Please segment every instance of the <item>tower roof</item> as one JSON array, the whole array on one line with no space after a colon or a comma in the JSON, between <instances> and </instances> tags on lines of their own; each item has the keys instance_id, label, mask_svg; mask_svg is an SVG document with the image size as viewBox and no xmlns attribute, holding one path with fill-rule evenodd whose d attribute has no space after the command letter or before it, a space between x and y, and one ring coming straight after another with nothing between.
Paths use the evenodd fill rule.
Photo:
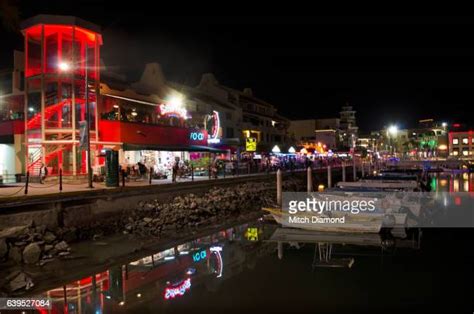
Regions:
<instances>
[{"instance_id":1,"label":"tower roof","mask_svg":"<svg viewBox=\"0 0 474 314\"><path fill-rule=\"evenodd\" d=\"M98 25L93 23L74 16L54 15L50 15L40 14L25 20L21 24L21 29L25 29L39 24L67 25L75 26L83 28L94 32L100 34L101 32L101 27Z\"/></svg>"}]
</instances>

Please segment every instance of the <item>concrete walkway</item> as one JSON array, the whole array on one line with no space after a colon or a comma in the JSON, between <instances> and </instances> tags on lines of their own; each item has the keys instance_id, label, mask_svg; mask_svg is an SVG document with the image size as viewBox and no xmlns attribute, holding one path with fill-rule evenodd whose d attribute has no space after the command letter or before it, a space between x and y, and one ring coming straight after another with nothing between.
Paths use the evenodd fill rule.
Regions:
<instances>
[{"instance_id":1,"label":"concrete walkway","mask_svg":"<svg viewBox=\"0 0 474 314\"><path fill-rule=\"evenodd\" d=\"M59 191L59 182L48 182L44 184L34 183L30 183L28 186L28 192L25 196L25 182L21 183L15 183L0 185L0 199L4 200L8 198L13 198L34 196L55 194L71 192L89 191L112 190L118 188L112 187L106 187L104 182L93 182L94 188L92 189L88 188L87 183L69 183L63 182L63 187L62 191ZM171 184L178 185L185 182L192 182L192 178L178 178L176 183L173 183L171 179L166 179L152 180L151 185L164 185ZM131 187L150 186L149 180L145 177L144 179L132 180L125 182L125 187ZM236 176L230 175L226 175L225 179L260 176L265 175L274 175L274 172L270 173L260 172L258 173L248 174ZM214 181L223 179L223 176L219 176L218 179L211 178L210 180L208 176L194 176L194 182L210 181ZM302 170L295 170L295 172L304 171ZM122 184L120 181L120 187Z\"/></svg>"}]
</instances>

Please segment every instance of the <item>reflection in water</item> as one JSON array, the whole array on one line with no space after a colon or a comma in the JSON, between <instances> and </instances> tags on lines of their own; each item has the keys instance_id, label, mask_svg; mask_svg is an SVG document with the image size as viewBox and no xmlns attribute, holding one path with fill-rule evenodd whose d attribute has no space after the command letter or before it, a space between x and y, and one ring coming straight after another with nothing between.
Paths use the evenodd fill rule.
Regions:
<instances>
[{"instance_id":1,"label":"reflection in water","mask_svg":"<svg viewBox=\"0 0 474 314\"><path fill-rule=\"evenodd\" d=\"M465 173L453 175L449 174L441 173L434 176L432 180L437 187L434 191L445 192L474 192L474 173Z\"/></svg>"},{"instance_id":2,"label":"reflection in water","mask_svg":"<svg viewBox=\"0 0 474 314\"><path fill-rule=\"evenodd\" d=\"M111 268L106 271L56 289L51 290L43 294L53 299L53 309L50 313L112 313L131 309L138 304L153 302L157 308L165 306L167 302L186 296L195 286L205 285L207 289L211 291L217 289L220 281L231 277L243 271L247 265L251 267L251 261L261 254L268 254L272 245L258 240L266 232L270 232L271 227L265 225L260 219L254 223L241 225L214 233L170 248L128 263Z\"/></svg>"},{"instance_id":3,"label":"reflection in water","mask_svg":"<svg viewBox=\"0 0 474 314\"><path fill-rule=\"evenodd\" d=\"M288 289L295 289L306 298L305 307L314 308L312 290L318 287L334 286L340 291L351 286L358 289L345 297L353 304L358 304L356 298L359 289L365 295L369 288L372 294L378 294L377 284L365 286L360 280L372 282L381 275L392 279L392 283L406 274L405 270L412 266L421 271L429 265L414 258L420 252L421 232L417 229L397 234L334 234L284 228L261 219L254 222L236 226L182 243L123 265L114 266L105 271L43 293L53 299L53 310L43 313L107 313L128 312L151 313L182 311L194 306L203 311L216 302L215 309L228 307L236 293L240 300L245 300L246 290L253 291L254 298L262 298L262 302L276 302L288 295L283 292ZM441 174L435 176L430 183L437 191L456 192L455 186L469 192L474 176L465 174L454 177ZM402 282L404 286L424 287L422 283ZM444 265L433 265L437 273L442 272ZM378 273L374 270L384 265L388 270ZM311 274L321 274L322 278L311 278ZM234 285L240 281L247 283L243 287ZM428 292L432 290L431 282L427 281ZM249 299L252 305L258 299ZM333 268L345 270L344 274ZM411 276L420 277L411 271ZM404 254L409 257L401 261ZM291 285L279 287L283 283Z\"/></svg>"}]
</instances>

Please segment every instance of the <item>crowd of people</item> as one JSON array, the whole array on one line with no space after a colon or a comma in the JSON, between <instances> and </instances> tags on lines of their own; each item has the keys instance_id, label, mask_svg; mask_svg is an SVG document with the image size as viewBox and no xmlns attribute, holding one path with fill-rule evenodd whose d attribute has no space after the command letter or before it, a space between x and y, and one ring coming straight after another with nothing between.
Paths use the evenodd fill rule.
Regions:
<instances>
[{"instance_id":1,"label":"crowd of people","mask_svg":"<svg viewBox=\"0 0 474 314\"><path fill-rule=\"evenodd\" d=\"M291 171L299 169L305 169L309 167L316 168L322 168L328 166L337 167L341 165L344 160L340 158L312 158L296 156L286 156L282 157L270 156L264 156L260 158L243 157L239 160L235 159L221 159L215 158L210 160L208 165L201 167L193 167L191 161L176 157L165 166L155 164L147 166L142 161L132 165L127 159L120 167L120 171L124 175L126 179L135 178L137 179L149 177L151 170L153 179L166 179L170 177L172 182L191 177L194 170L194 176L209 176L213 178L220 176L253 173L273 172L278 170Z\"/></svg>"}]
</instances>

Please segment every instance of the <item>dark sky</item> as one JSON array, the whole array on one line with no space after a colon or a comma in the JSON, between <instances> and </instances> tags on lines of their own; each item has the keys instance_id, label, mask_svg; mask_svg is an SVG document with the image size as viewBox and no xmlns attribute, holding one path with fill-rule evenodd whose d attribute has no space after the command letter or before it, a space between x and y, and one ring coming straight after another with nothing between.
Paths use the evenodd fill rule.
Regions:
<instances>
[{"instance_id":1,"label":"dark sky","mask_svg":"<svg viewBox=\"0 0 474 314\"><path fill-rule=\"evenodd\" d=\"M455 122L472 122L472 115L466 114L473 109L474 75L474 17L347 17L283 16L276 17L248 16L161 16L156 13L167 10L107 4L103 1L38 1L32 2L18 1L22 19L41 13L75 15L103 26L104 43L101 54L107 65L117 71L126 73L130 80L138 79L145 63L155 61L161 63L167 79L192 85L197 84L202 73L213 72L221 83L239 89L250 86L256 95L275 105L282 114L292 119L327 117L336 116L341 106L347 101L355 107L360 127L365 130L380 128L385 124L396 123L401 127L413 126L420 118L432 118ZM1 66L9 63L12 48L22 48L21 36L2 30Z\"/></svg>"}]
</instances>

